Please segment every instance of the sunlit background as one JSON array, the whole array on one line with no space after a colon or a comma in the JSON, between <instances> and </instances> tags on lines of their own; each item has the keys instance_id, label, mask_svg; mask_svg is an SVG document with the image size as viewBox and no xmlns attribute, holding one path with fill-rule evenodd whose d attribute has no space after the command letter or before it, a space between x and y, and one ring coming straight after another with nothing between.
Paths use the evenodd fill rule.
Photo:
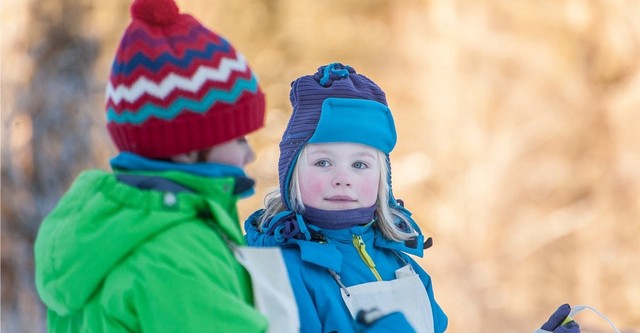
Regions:
<instances>
[{"instance_id":1,"label":"sunlit background","mask_svg":"<svg viewBox=\"0 0 640 333\"><path fill-rule=\"evenodd\" d=\"M533 332L562 302L591 305L603 312L624 332L640 332L640 2L633 0L260 0L178 0L181 11L192 13L204 24L224 36L246 56L268 97L267 127L249 137L257 152L257 160L247 170L257 181L256 196L241 202L241 217L261 207L263 196L277 186L277 143L289 117L289 83L299 76L312 73L321 65L336 61L346 63L373 79L386 91L399 133L399 143L391 156L394 189L435 244L420 262L432 276L437 299L450 317L449 332ZM86 168L108 169L108 161L116 152L105 130L104 87L117 44L129 20L129 1L53 0L5 0L1 1L2 83L2 316L2 332L45 332L45 311L36 294L33 281L33 241L42 217L50 210L79 171ZM589 312L576 317L585 332L613 332L606 322Z\"/></svg>"}]
</instances>

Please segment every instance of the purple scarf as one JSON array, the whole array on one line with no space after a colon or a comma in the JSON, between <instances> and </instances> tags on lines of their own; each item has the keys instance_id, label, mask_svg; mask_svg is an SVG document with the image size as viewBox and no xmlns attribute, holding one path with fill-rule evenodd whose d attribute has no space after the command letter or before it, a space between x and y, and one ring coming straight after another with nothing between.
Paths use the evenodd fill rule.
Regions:
<instances>
[{"instance_id":1,"label":"purple scarf","mask_svg":"<svg viewBox=\"0 0 640 333\"><path fill-rule=\"evenodd\" d=\"M305 207L305 211L302 215L308 223L324 229L334 230L345 229L360 225L364 225L370 222L374 219L374 216L376 205L369 207L338 211L317 209L312 207Z\"/></svg>"}]
</instances>

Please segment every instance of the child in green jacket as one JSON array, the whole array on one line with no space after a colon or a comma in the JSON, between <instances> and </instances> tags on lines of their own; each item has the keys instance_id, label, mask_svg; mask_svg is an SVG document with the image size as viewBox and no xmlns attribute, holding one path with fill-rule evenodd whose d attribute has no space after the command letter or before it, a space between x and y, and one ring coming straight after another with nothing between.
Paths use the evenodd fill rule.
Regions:
<instances>
[{"instance_id":1,"label":"child in green jacket","mask_svg":"<svg viewBox=\"0 0 640 333\"><path fill-rule=\"evenodd\" d=\"M107 90L106 114L108 131L120 152L111 162L113 173L97 170L82 172L42 225L35 243L36 275L37 290L48 310L48 332L265 332L268 321L254 308L251 283L247 272L238 262L229 248L229 242L242 245L243 239L238 221L236 200L253 192L253 181L246 176L242 168L255 157L244 136L263 126L265 107L264 95L244 58L223 38L203 26L190 15L180 13L173 0L135 0L131 7L132 21L124 34L114 60Z\"/></svg>"}]
</instances>

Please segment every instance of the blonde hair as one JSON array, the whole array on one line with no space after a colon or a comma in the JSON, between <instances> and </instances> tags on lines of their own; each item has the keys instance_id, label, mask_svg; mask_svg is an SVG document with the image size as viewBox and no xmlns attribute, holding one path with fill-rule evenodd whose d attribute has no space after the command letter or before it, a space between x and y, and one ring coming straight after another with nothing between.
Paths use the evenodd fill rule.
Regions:
<instances>
[{"instance_id":1,"label":"blonde hair","mask_svg":"<svg viewBox=\"0 0 640 333\"><path fill-rule=\"evenodd\" d=\"M388 177L389 173L389 167L387 157L382 151L376 150L378 163L380 164L380 173L378 193L376 204L375 215L377 220L375 224L386 238L395 241L403 241L408 240L416 236L417 232L413 229L412 225L406 216L398 209L389 205L390 186ZM263 213L259 219L259 227L262 231L262 226L273 216L287 209L283 202L281 194L279 190L274 190L265 196L265 208ZM289 198L289 205L292 211L299 214L303 213L305 208L301 198L298 170L299 158L295 163L292 173L288 190ZM306 159L306 147L300 151L299 156Z\"/></svg>"}]
</instances>

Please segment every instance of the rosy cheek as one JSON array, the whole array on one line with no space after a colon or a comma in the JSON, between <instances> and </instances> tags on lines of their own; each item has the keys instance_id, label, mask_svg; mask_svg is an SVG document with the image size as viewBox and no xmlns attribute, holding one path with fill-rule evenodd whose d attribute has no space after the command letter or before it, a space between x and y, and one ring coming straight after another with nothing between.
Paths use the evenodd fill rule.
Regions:
<instances>
[{"instance_id":1,"label":"rosy cheek","mask_svg":"<svg viewBox=\"0 0 640 333\"><path fill-rule=\"evenodd\" d=\"M310 180L301 185L301 190L302 190L309 193L315 193L319 194L319 192L321 192L323 186L322 186L321 182L320 182L316 180Z\"/></svg>"},{"instance_id":2,"label":"rosy cheek","mask_svg":"<svg viewBox=\"0 0 640 333\"><path fill-rule=\"evenodd\" d=\"M307 177L300 179L300 187L302 199L303 203L307 204L311 204L319 200L323 191L323 185L322 181L320 181L319 177Z\"/></svg>"},{"instance_id":3,"label":"rosy cheek","mask_svg":"<svg viewBox=\"0 0 640 333\"><path fill-rule=\"evenodd\" d=\"M362 194L363 198L366 198L367 203L374 204L377 198L378 186L377 182L365 182L363 185L362 190Z\"/></svg>"}]
</instances>

